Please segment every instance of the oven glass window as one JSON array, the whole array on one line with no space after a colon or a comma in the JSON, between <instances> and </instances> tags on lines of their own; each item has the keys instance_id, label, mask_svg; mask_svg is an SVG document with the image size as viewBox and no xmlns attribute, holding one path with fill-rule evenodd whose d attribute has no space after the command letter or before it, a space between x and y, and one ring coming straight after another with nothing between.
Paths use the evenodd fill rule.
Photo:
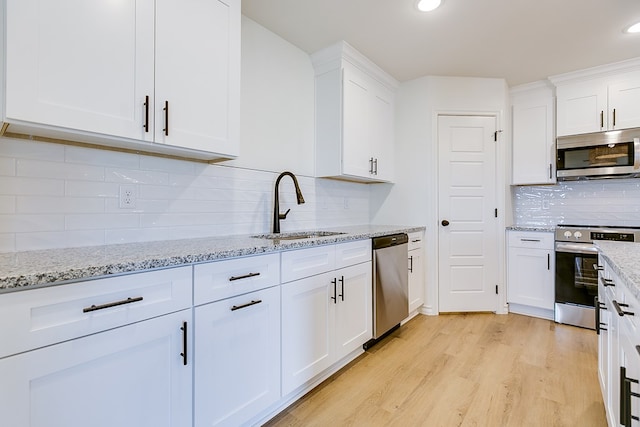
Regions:
<instances>
[{"instance_id":1,"label":"oven glass window","mask_svg":"<svg viewBox=\"0 0 640 427\"><path fill-rule=\"evenodd\" d=\"M556 302L567 303L588 306L594 306L594 298L598 292L598 274L594 267L597 262L597 255L593 254L587 254L556 252L556 275L555 282Z\"/></svg>"},{"instance_id":2,"label":"oven glass window","mask_svg":"<svg viewBox=\"0 0 640 427\"><path fill-rule=\"evenodd\" d=\"M633 142L624 143L575 148L561 149L558 150L558 170L593 168L613 166L633 166L634 161L633 154Z\"/></svg>"}]
</instances>

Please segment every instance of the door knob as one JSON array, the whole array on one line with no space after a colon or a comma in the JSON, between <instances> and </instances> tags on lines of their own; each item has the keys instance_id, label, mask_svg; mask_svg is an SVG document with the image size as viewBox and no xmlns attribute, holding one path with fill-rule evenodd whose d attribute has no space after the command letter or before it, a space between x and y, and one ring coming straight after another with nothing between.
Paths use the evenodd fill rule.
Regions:
<instances>
[{"instance_id":1,"label":"door knob","mask_svg":"<svg viewBox=\"0 0 640 427\"><path fill-rule=\"evenodd\" d=\"M447 226L450 224L448 220L442 220L441 224L446 227Z\"/></svg>"}]
</instances>

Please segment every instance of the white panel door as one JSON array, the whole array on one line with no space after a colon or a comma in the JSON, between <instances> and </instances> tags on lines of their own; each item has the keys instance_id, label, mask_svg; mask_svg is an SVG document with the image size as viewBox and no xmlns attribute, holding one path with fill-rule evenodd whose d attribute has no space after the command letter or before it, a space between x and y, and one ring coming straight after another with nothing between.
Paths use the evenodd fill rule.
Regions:
<instances>
[{"instance_id":1,"label":"white panel door","mask_svg":"<svg viewBox=\"0 0 640 427\"><path fill-rule=\"evenodd\" d=\"M343 71L343 149L342 167L344 174L361 177L370 178L371 176L373 154L370 147L373 132L371 126L371 118L373 113L371 88L368 75L349 64L345 64Z\"/></svg>"},{"instance_id":2,"label":"white panel door","mask_svg":"<svg viewBox=\"0 0 640 427\"><path fill-rule=\"evenodd\" d=\"M610 119L609 118L610 129L623 129L636 127L640 127L640 78L632 78L621 82L610 85L608 89L609 103L608 103Z\"/></svg>"},{"instance_id":3,"label":"white panel door","mask_svg":"<svg viewBox=\"0 0 640 427\"><path fill-rule=\"evenodd\" d=\"M498 252L496 208L496 144L493 139L496 128L496 117L466 116L439 116L438 122L439 166L439 217L441 222L439 229L439 310L443 312L474 311L497 311L497 298L495 288L498 282Z\"/></svg>"},{"instance_id":4,"label":"white panel door","mask_svg":"<svg viewBox=\"0 0 640 427\"><path fill-rule=\"evenodd\" d=\"M0 359L0 426L39 427L63 426L68 427L179 427L190 426L192 422L192 365L189 350L185 361L181 355L184 351L182 325L191 319L191 309L178 312L100 333ZM189 349L193 340L188 337L187 344Z\"/></svg>"},{"instance_id":5,"label":"white panel door","mask_svg":"<svg viewBox=\"0 0 640 427\"><path fill-rule=\"evenodd\" d=\"M280 286L268 288L195 308L195 339L197 343L194 355L194 390L195 426L219 426L244 425L253 417L280 398Z\"/></svg>"},{"instance_id":6,"label":"white panel door","mask_svg":"<svg viewBox=\"0 0 640 427\"><path fill-rule=\"evenodd\" d=\"M151 140L153 136L144 132L144 103L146 95L153 99L154 81L154 2L150 0L124 1L102 0L9 0L6 5L7 9L6 60L6 115L10 119L137 139Z\"/></svg>"},{"instance_id":7,"label":"white panel door","mask_svg":"<svg viewBox=\"0 0 640 427\"><path fill-rule=\"evenodd\" d=\"M337 299L333 301L336 306L336 318L335 322L336 332L335 340L336 350L336 361L359 348L372 337L372 262L366 262L335 271Z\"/></svg>"},{"instance_id":8,"label":"white panel door","mask_svg":"<svg viewBox=\"0 0 640 427\"><path fill-rule=\"evenodd\" d=\"M332 281L336 275L330 272L281 285L282 305L282 337L282 394L286 395L305 383L328 368L335 360L334 354L335 296Z\"/></svg>"},{"instance_id":9,"label":"white panel door","mask_svg":"<svg viewBox=\"0 0 640 427\"><path fill-rule=\"evenodd\" d=\"M239 113L240 57L240 0L192 0L186 1L156 0L156 59L155 142L212 152L237 155ZM168 112L164 109L168 105Z\"/></svg>"}]
</instances>

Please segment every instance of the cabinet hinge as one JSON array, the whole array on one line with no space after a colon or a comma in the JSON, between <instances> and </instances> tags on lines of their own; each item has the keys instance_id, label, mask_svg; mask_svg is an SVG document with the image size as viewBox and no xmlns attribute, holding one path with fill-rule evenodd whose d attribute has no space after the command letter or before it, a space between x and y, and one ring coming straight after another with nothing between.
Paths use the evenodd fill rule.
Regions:
<instances>
[{"instance_id":1,"label":"cabinet hinge","mask_svg":"<svg viewBox=\"0 0 640 427\"><path fill-rule=\"evenodd\" d=\"M498 285L495 285L495 292L497 296L499 294L498 289Z\"/></svg>"},{"instance_id":2,"label":"cabinet hinge","mask_svg":"<svg viewBox=\"0 0 640 427\"><path fill-rule=\"evenodd\" d=\"M503 132L503 130L496 130L494 133L494 142L497 142L498 134L499 133Z\"/></svg>"}]
</instances>

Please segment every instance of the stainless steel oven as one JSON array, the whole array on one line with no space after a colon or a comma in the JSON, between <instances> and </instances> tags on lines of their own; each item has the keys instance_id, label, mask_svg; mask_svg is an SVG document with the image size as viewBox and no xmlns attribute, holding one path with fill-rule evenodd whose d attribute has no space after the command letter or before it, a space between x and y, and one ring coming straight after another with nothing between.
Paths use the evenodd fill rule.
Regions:
<instances>
[{"instance_id":1,"label":"stainless steel oven","mask_svg":"<svg viewBox=\"0 0 640 427\"><path fill-rule=\"evenodd\" d=\"M628 227L612 227L569 225L560 225L556 227L555 246L556 267L555 276L555 322L573 325L591 329L595 329L594 299L598 293L598 273L596 269L598 254L593 242L595 240L640 241L640 228Z\"/></svg>"}]
</instances>

